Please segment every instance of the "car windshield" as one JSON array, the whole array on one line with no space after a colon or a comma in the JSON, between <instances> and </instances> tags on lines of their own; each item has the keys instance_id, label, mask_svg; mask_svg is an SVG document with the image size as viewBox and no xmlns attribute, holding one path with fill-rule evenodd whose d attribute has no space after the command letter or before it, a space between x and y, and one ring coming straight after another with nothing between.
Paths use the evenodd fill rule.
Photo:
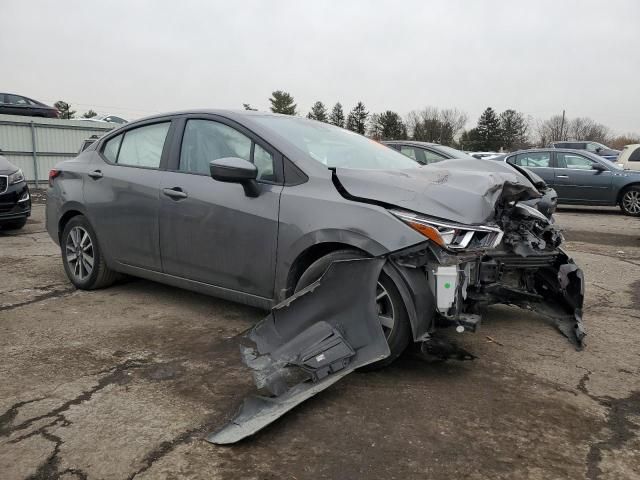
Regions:
<instances>
[{"instance_id":1,"label":"car windshield","mask_svg":"<svg viewBox=\"0 0 640 480\"><path fill-rule=\"evenodd\" d=\"M456 159L468 159L475 160L475 158L462 151L455 149L451 147L439 145L440 146L434 147L438 150Z\"/></svg>"},{"instance_id":2,"label":"car windshield","mask_svg":"<svg viewBox=\"0 0 640 480\"><path fill-rule=\"evenodd\" d=\"M328 167L381 170L392 169L407 169L420 168L419 164L398 152L354 132L341 128L320 122L300 118L283 116L254 116L253 120L288 140L315 160Z\"/></svg>"}]
</instances>

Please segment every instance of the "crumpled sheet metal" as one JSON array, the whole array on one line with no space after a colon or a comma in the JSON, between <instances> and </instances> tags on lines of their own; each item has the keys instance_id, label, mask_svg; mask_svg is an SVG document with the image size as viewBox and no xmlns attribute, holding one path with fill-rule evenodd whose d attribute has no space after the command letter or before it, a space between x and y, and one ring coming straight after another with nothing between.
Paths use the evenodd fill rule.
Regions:
<instances>
[{"instance_id":1,"label":"crumpled sheet metal","mask_svg":"<svg viewBox=\"0 0 640 480\"><path fill-rule=\"evenodd\" d=\"M556 320L556 326L575 346L578 351L584 349L584 339L586 335L582 321L582 315L584 299L584 278L583 271L573 263L572 259L568 258L566 263L559 267L558 278L563 297L567 304L573 311L573 318L568 316L563 319L560 318Z\"/></svg>"},{"instance_id":2,"label":"crumpled sheet metal","mask_svg":"<svg viewBox=\"0 0 640 480\"><path fill-rule=\"evenodd\" d=\"M358 368L385 358L391 354L377 315L375 294L377 280L386 258L367 258L333 262L319 280L278 305L245 336L249 345L241 347L244 362L252 369L256 386L269 392L270 396L254 395L246 398L231 421L220 430L206 437L209 442L217 444L230 444L252 435L274 421L293 408Z\"/></svg>"}]
</instances>

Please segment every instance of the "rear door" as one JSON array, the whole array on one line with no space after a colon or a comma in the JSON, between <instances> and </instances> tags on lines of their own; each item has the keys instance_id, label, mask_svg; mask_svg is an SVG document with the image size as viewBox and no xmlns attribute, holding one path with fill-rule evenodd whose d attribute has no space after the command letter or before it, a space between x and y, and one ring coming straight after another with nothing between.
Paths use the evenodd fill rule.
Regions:
<instances>
[{"instance_id":1,"label":"rear door","mask_svg":"<svg viewBox=\"0 0 640 480\"><path fill-rule=\"evenodd\" d=\"M182 118L179 137L172 150L170 169L161 176L160 240L164 273L268 299L273 298L278 230L279 201L282 190L282 160L277 151L243 127L224 118L213 116L191 116ZM247 197L241 184L217 182L209 176L209 161L226 157L239 157L252 162L258 167L259 197Z\"/></svg>"},{"instance_id":2,"label":"rear door","mask_svg":"<svg viewBox=\"0 0 640 480\"><path fill-rule=\"evenodd\" d=\"M612 184L613 175L606 165L580 154L571 152L555 152L555 174L556 182L554 187L558 194L560 200L570 203L581 203L585 204L610 203L614 202L614 194ZM601 165L606 169L602 171L592 169L594 165Z\"/></svg>"},{"instance_id":3,"label":"rear door","mask_svg":"<svg viewBox=\"0 0 640 480\"><path fill-rule=\"evenodd\" d=\"M543 179L549 186L555 186L555 181L554 170L552 164L552 153L549 151L537 151L533 152L525 152L514 155L507 158L507 162L530 169Z\"/></svg>"},{"instance_id":4,"label":"rear door","mask_svg":"<svg viewBox=\"0 0 640 480\"><path fill-rule=\"evenodd\" d=\"M167 139L171 128L171 120L165 119L146 123L107 139L96 153L84 186L85 205L101 246L116 261L123 264L155 271L161 271L158 218L159 208L159 192L161 169L166 163L169 143Z\"/></svg>"}]
</instances>

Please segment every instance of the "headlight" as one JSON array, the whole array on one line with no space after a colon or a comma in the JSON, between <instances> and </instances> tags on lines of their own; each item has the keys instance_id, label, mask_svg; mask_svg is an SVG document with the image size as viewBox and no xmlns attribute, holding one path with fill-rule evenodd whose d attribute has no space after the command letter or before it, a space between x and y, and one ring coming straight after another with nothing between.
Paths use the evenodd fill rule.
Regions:
<instances>
[{"instance_id":1,"label":"headlight","mask_svg":"<svg viewBox=\"0 0 640 480\"><path fill-rule=\"evenodd\" d=\"M25 180L24 176L21 170L17 170L17 171L13 173L8 176L8 184L11 185L19 183Z\"/></svg>"},{"instance_id":2,"label":"headlight","mask_svg":"<svg viewBox=\"0 0 640 480\"><path fill-rule=\"evenodd\" d=\"M415 230L442 247L454 250L480 250L494 248L499 244L503 236L503 232L500 228L491 226L476 226L460 225L442 222L438 220L434 220L413 212L398 210L390 210L391 213Z\"/></svg>"}]
</instances>

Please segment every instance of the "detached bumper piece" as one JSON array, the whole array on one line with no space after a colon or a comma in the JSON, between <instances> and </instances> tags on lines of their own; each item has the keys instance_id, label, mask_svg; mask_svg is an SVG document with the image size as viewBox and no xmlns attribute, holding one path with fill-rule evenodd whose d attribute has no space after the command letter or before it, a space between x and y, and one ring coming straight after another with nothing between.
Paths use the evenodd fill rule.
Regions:
<instances>
[{"instance_id":1,"label":"detached bumper piece","mask_svg":"<svg viewBox=\"0 0 640 480\"><path fill-rule=\"evenodd\" d=\"M220 430L208 436L207 441L217 444L231 444L250 436L271 423L293 408L358 368L385 358L391 354L377 315L375 295L377 280L386 259L373 258L349 260L334 262L319 280L278 305L245 336L246 344L240 347L245 364L252 369L256 385L264 394L247 397L232 420Z\"/></svg>"}]
</instances>

